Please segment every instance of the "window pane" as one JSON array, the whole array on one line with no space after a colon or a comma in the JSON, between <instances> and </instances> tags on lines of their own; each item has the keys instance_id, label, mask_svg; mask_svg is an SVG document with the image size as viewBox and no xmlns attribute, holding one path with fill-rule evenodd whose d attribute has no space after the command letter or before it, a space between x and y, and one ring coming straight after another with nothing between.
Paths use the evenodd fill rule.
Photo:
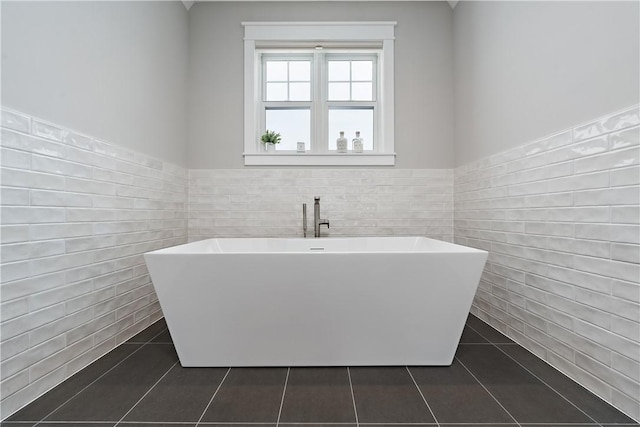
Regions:
<instances>
[{"instance_id":1,"label":"window pane","mask_svg":"<svg viewBox=\"0 0 640 427\"><path fill-rule=\"evenodd\" d=\"M350 100L350 92L349 83L329 83L328 99L334 101L339 101Z\"/></svg>"},{"instance_id":2,"label":"window pane","mask_svg":"<svg viewBox=\"0 0 640 427\"><path fill-rule=\"evenodd\" d=\"M266 88L266 101L287 101L287 83L267 83Z\"/></svg>"},{"instance_id":3,"label":"window pane","mask_svg":"<svg viewBox=\"0 0 640 427\"><path fill-rule=\"evenodd\" d=\"M276 150L297 150L297 142L305 142L306 150L310 149L311 117L309 109L266 109L266 129L272 130L281 134L282 140L280 144L276 144Z\"/></svg>"},{"instance_id":4,"label":"window pane","mask_svg":"<svg viewBox=\"0 0 640 427\"><path fill-rule=\"evenodd\" d=\"M266 61L266 81L287 81L287 61Z\"/></svg>"},{"instance_id":5,"label":"window pane","mask_svg":"<svg viewBox=\"0 0 640 427\"><path fill-rule=\"evenodd\" d=\"M289 101L310 101L310 83L290 83L289 87L290 95Z\"/></svg>"},{"instance_id":6,"label":"window pane","mask_svg":"<svg viewBox=\"0 0 640 427\"><path fill-rule=\"evenodd\" d=\"M352 61L352 81L373 81L373 65L372 61Z\"/></svg>"},{"instance_id":7,"label":"window pane","mask_svg":"<svg viewBox=\"0 0 640 427\"><path fill-rule=\"evenodd\" d=\"M360 131L360 137L363 138L363 143L364 150L373 150L373 108L360 108L358 109L330 109L328 117L329 133L329 140L328 142L330 150L336 150L336 141L339 136L339 131L344 131L348 142L348 149L353 150L352 141L355 136L355 131Z\"/></svg>"},{"instance_id":8,"label":"window pane","mask_svg":"<svg viewBox=\"0 0 640 427\"><path fill-rule=\"evenodd\" d=\"M289 64L289 81L310 81L310 61L291 61Z\"/></svg>"},{"instance_id":9,"label":"window pane","mask_svg":"<svg viewBox=\"0 0 640 427\"><path fill-rule=\"evenodd\" d=\"M361 101L370 101L373 99L372 94L372 83L352 83L352 100Z\"/></svg>"},{"instance_id":10,"label":"window pane","mask_svg":"<svg viewBox=\"0 0 640 427\"><path fill-rule=\"evenodd\" d=\"M350 61L328 61L328 81L350 81L350 69L349 71Z\"/></svg>"}]
</instances>

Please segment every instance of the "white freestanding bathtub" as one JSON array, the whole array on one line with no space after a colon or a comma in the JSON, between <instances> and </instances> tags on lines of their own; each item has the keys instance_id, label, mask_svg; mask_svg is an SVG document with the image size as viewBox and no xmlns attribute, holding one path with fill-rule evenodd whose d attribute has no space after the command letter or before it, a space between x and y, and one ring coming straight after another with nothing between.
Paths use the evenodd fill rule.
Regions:
<instances>
[{"instance_id":1,"label":"white freestanding bathtub","mask_svg":"<svg viewBox=\"0 0 640 427\"><path fill-rule=\"evenodd\" d=\"M487 252L423 237L365 237L361 238L280 239L268 238L210 239L146 253L145 259L181 363L184 367L229 366L337 366L374 365L451 365L487 256Z\"/></svg>"}]
</instances>

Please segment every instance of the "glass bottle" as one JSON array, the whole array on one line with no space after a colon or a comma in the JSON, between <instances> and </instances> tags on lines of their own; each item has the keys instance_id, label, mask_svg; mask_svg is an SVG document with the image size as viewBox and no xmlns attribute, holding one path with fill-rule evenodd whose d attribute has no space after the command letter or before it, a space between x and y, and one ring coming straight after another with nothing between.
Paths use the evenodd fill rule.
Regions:
<instances>
[{"instance_id":1,"label":"glass bottle","mask_svg":"<svg viewBox=\"0 0 640 427\"><path fill-rule=\"evenodd\" d=\"M360 131L356 131L356 138L354 138L352 142L353 146L353 152L356 153L362 153L363 151L363 141L361 137L360 136Z\"/></svg>"},{"instance_id":2,"label":"glass bottle","mask_svg":"<svg viewBox=\"0 0 640 427\"><path fill-rule=\"evenodd\" d=\"M347 153L348 151L348 144L347 140L344 136L344 131L340 131L340 137L336 140L337 146L337 152L340 153Z\"/></svg>"}]
</instances>

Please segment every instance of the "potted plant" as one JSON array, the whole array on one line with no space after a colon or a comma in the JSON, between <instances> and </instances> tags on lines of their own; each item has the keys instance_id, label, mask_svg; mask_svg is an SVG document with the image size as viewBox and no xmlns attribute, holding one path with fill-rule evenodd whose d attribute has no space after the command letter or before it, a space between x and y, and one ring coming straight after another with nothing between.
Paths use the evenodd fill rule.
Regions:
<instances>
[{"instance_id":1,"label":"potted plant","mask_svg":"<svg viewBox=\"0 0 640 427\"><path fill-rule=\"evenodd\" d=\"M281 142L281 134L274 131L271 131L267 129L261 137L261 142L265 145L266 151L275 151L275 145Z\"/></svg>"}]
</instances>

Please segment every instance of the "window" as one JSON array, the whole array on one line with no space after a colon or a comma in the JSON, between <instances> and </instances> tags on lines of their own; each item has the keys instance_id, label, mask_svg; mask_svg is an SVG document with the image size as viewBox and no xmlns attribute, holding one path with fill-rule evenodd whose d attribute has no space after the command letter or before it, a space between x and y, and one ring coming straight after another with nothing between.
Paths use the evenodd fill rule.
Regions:
<instances>
[{"instance_id":1,"label":"window","mask_svg":"<svg viewBox=\"0 0 640 427\"><path fill-rule=\"evenodd\" d=\"M352 149L351 142L357 130L364 141L364 151L373 152L376 145L378 117L379 110L377 102L377 86L375 78L377 74L377 53L374 55L360 55L354 54L328 55L326 59L327 81L327 99L328 151L336 151L336 140L340 131L344 131L348 141L348 149Z\"/></svg>"},{"instance_id":2,"label":"window","mask_svg":"<svg viewBox=\"0 0 640 427\"><path fill-rule=\"evenodd\" d=\"M268 50L260 53L262 65L262 89L260 114L262 119L258 128L259 135L266 129L277 131L282 137L281 143L276 145L276 150L280 152L295 152L297 148L297 142L305 142L305 151L310 149L312 118L312 84L316 83L312 78L312 70L314 63L314 56L295 54L290 55L276 54Z\"/></svg>"},{"instance_id":3,"label":"window","mask_svg":"<svg viewBox=\"0 0 640 427\"><path fill-rule=\"evenodd\" d=\"M393 30L395 23L242 23L245 27L245 124L244 151L245 165L393 165L395 160L393 132ZM276 153L267 153L259 140L266 128L282 134L282 142L276 146ZM349 143L350 154L337 153L335 141L343 130ZM351 142L358 130L364 142L364 153L351 153ZM297 153L298 142L304 142L305 153Z\"/></svg>"},{"instance_id":4,"label":"window","mask_svg":"<svg viewBox=\"0 0 640 427\"><path fill-rule=\"evenodd\" d=\"M378 49L363 53L345 49L314 49L307 52L279 53L274 49L257 49L261 64L261 97L259 134L267 129L279 132L283 141L275 147L281 153L297 152L297 142L305 142L305 153L336 153L336 141L340 131L345 132L351 150L351 142L357 130L364 141L366 153L374 153L380 109L377 103L377 86L376 82Z\"/></svg>"}]
</instances>

